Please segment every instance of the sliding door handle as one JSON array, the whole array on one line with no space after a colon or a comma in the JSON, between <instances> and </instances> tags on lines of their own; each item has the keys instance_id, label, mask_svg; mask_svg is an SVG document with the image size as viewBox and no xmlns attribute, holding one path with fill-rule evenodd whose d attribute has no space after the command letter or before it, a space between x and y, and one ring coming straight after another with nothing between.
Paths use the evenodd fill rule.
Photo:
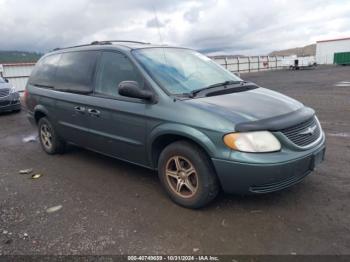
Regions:
<instances>
[{"instance_id":1,"label":"sliding door handle","mask_svg":"<svg viewBox=\"0 0 350 262\"><path fill-rule=\"evenodd\" d=\"M85 107L81 106L77 106L73 108L76 109L74 110L80 113L85 113L86 109Z\"/></svg>"},{"instance_id":2,"label":"sliding door handle","mask_svg":"<svg viewBox=\"0 0 350 262\"><path fill-rule=\"evenodd\" d=\"M100 111L99 111L95 109L88 109L88 113L92 116L94 116L98 117L100 115Z\"/></svg>"}]
</instances>

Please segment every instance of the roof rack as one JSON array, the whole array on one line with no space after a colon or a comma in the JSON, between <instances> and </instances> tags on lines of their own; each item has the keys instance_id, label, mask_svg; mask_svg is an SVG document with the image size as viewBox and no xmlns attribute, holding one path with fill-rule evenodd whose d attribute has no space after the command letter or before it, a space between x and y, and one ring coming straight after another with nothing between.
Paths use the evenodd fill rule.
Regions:
<instances>
[{"instance_id":1,"label":"roof rack","mask_svg":"<svg viewBox=\"0 0 350 262\"><path fill-rule=\"evenodd\" d=\"M55 51L67 49L79 47L89 46L92 44L82 44L84 45L79 45L66 47L60 48L55 48L51 51Z\"/></svg>"},{"instance_id":2,"label":"roof rack","mask_svg":"<svg viewBox=\"0 0 350 262\"><path fill-rule=\"evenodd\" d=\"M151 44L147 42L136 41L128 40L106 40L102 41L94 41L89 44L86 44L73 46L61 48L56 48L51 51L56 51L61 50L73 48L80 47L88 46L93 45L111 45L113 43L129 43L146 44Z\"/></svg>"},{"instance_id":3,"label":"roof rack","mask_svg":"<svg viewBox=\"0 0 350 262\"><path fill-rule=\"evenodd\" d=\"M129 40L107 40L105 41L101 41L104 42L111 42L109 43L117 42L126 43L130 43L145 44L152 44L148 42L135 41Z\"/></svg>"}]
</instances>

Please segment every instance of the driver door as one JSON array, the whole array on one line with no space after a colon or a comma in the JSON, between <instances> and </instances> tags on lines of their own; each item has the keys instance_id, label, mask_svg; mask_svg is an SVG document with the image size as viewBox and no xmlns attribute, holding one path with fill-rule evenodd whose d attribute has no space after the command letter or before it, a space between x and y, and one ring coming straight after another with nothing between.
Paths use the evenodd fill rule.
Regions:
<instances>
[{"instance_id":1,"label":"driver door","mask_svg":"<svg viewBox=\"0 0 350 262\"><path fill-rule=\"evenodd\" d=\"M89 127L95 138L93 142L93 150L125 160L144 165L148 164L145 156L146 150L145 146L146 128L146 121L144 117L145 107L150 106L140 99L123 97L118 94L118 86L121 81L137 81L141 89L144 85L143 78L129 59L124 54L117 52L109 52L105 51L101 55L98 67L95 81L94 94L90 101L90 105L88 109L89 119Z\"/></svg>"}]
</instances>

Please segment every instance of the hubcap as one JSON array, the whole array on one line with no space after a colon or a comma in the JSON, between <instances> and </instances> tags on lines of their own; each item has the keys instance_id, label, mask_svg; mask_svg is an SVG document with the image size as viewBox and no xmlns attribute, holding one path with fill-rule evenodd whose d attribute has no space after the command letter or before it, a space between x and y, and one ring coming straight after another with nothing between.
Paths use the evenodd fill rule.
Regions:
<instances>
[{"instance_id":1,"label":"hubcap","mask_svg":"<svg viewBox=\"0 0 350 262\"><path fill-rule=\"evenodd\" d=\"M197 173L192 163L187 159L181 156L172 156L168 161L166 165L166 179L169 186L172 191L176 194L183 198L189 198L193 196L197 192L198 186L198 178Z\"/></svg>"},{"instance_id":2,"label":"hubcap","mask_svg":"<svg viewBox=\"0 0 350 262\"><path fill-rule=\"evenodd\" d=\"M52 145L52 136L50 128L45 124L44 123L41 127L40 132L40 136L42 143L46 149L51 149Z\"/></svg>"}]
</instances>

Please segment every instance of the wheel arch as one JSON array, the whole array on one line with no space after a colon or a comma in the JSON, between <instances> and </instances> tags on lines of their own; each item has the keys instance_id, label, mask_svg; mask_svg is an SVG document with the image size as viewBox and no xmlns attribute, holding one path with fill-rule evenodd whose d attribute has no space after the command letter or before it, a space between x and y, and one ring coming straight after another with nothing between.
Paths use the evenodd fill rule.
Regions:
<instances>
[{"instance_id":1,"label":"wheel arch","mask_svg":"<svg viewBox=\"0 0 350 262\"><path fill-rule=\"evenodd\" d=\"M163 149L170 144L176 141L185 140L192 143L196 145L204 151L209 158L213 156L215 151L215 146L208 136L198 130L194 128L176 124L167 124L158 127L153 130L149 136L147 148L148 148L148 154L152 168L156 169L157 167L159 156Z\"/></svg>"},{"instance_id":2,"label":"wheel arch","mask_svg":"<svg viewBox=\"0 0 350 262\"><path fill-rule=\"evenodd\" d=\"M34 109L34 118L36 123L38 123L41 118L43 117L47 117L48 115L48 110L44 107L41 105L37 105Z\"/></svg>"}]
</instances>

